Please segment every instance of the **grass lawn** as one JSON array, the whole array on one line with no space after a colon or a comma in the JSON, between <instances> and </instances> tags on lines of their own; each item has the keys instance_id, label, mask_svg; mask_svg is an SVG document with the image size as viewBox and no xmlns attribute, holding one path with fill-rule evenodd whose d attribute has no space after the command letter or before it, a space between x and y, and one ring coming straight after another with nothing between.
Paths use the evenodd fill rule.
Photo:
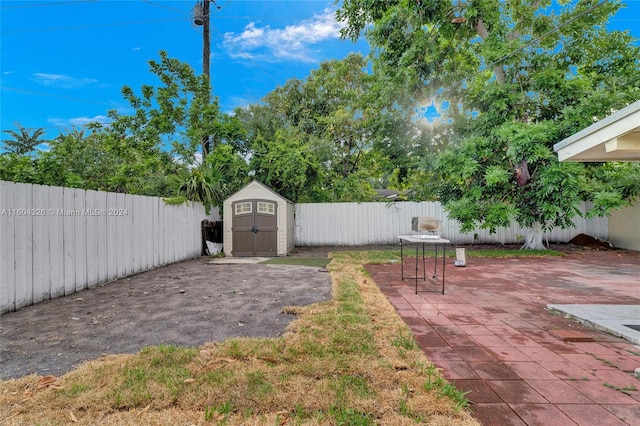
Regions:
<instances>
[{"instance_id":1,"label":"grass lawn","mask_svg":"<svg viewBox=\"0 0 640 426\"><path fill-rule=\"evenodd\" d=\"M329 263L331 259L325 258L317 258L289 257L277 257L261 262L263 264L269 264L292 265L302 266L321 267L326 267Z\"/></svg>"},{"instance_id":2,"label":"grass lawn","mask_svg":"<svg viewBox=\"0 0 640 426\"><path fill-rule=\"evenodd\" d=\"M303 307L286 307L286 311L298 316L283 336L269 339L232 339L195 348L180 348L172 346L146 347L137 354L108 356L86 363L62 377L41 377L33 375L19 379L0 382L0 409L7 424L68 424L72 423L110 425L133 424L158 425L178 424L359 425L412 425L419 423L434 425L478 425L467 410L468 402L464 394L442 378L441 374L418 347L410 331L375 284L367 275L362 265L399 259L399 251L372 251L368 252L335 252L327 266L332 278L332 300Z\"/></svg>"}]
</instances>

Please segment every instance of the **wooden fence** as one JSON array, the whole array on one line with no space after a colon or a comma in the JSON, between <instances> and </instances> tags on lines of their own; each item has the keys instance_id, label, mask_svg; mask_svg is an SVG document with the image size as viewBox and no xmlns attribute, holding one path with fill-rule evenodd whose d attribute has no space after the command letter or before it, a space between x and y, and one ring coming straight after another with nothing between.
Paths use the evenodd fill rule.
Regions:
<instances>
[{"instance_id":1,"label":"wooden fence","mask_svg":"<svg viewBox=\"0 0 640 426\"><path fill-rule=\"evenodd\" d=\"M48 299L66 295L162 265L199 256L201 252L201 222L206 216L204 207L199 203L168 205L160 198L16 183L0 181L0 312L4 313ZM521 243L524 231L515 225L494 234L478 229L466 234L461 233L457 222L449 219L439 203L400 202L391 204L371 203L297 204L295 208L295 245L300 246L354 246L398 243L397 236L411 234L411 217L432 216L444 221L444 230L441 235L456 244L487 243ZM590 220L576 217L576 228L551 231L546 237L552 242L567 242L580 232L604 239L608 238L607 217Z\"/></svg>"},{"instance_id":2,"label":"wooden fence","mask_svg":"<svg viewBox=\"0 0 640 426\"><path fill-rule=\"evenodd\" d=\"M323 204L295 204L295 246L324 246L331 245L342 246L388 244L398 244L397 235L411 235L411 217L425 216L436 217L443 221L444 230L440 234L455 244L499 243L506 244L523 242L524 230L515 224L508 228L501 228L494 234L490 234L488 230L476 229L469 233L461 233L459 223L449 218L439 202L399 202L395 203L345 203ZM555 229L544 236L551 242L567 242L576 235L583 233L606 240L608 236L607 218L585 219L577 216L574 220L576 227L568 229ZM582 205L582 212L586 212L586 205Z\"/></svg>"},{"instance_id":3,"label":"wooden fence","mask_svg":"<svg viewBox=\"0 0 640 426\"><path fill-rule=\"evenodd\" d=\"M201 238L200 223L206 216L204 207L199 203L168 205L160 198L0 181L0 308L2 313L12 311L48 299L66 295L161 265L199 256L201 251Z\"/></svg>"}]
</instances>

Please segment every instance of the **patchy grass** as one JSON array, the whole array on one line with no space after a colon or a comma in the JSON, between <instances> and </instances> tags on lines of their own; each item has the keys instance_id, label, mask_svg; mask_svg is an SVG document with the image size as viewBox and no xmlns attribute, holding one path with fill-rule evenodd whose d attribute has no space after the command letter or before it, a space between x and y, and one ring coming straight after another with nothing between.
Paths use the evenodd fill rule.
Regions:
<instances>
[{"instance_id":1,"label":"patchy grass","mask_svg":"<svg viewBox=\"0 0 640 426\"><path fill-rule=\"evenodd\" d=\"M507 249L472 249L466 248L465 253L467 258L525 258L548 257L559 257L566 256L564 252L553 250L529 250ZM395 263L400 261L400 249L380 250L367 251L368 261L364 263L375 264ZM415 255L415 248L412 244L403 250L405 257L410 257ZM449 246L446 252L447 258L456 258L455 247ZM435 257L435 250L426 248L425 253L426 257ZM438 256L442 256L442 251L439 249ZM420 254L422 253L420 248Z\"/></svg>"},{"instance_id":2,"label":"patchy grass","mask_svg":"<svg viewBox=\"0 0 640 426\"><path fill-rule=\"evenodd\" d=\"M512 258L516 257L520 258L543 257L559 257L566 256L566 254L562 252L554 250L525 250L503 249L467 249L465 252L467 257L486 258ZM450 257L455 257L455 252L452 254L448 253Z\"/></svg>"},{"instance_id":3,"label":"patchy grass","mask_svg":"<svg viewBox=\"0 0 640 426\"><path fill-rule=\"evenodd\" d=\"M503 249L465 249L466 257L485 258L501 258L524 257L541 257L566 256L566 254L556 250L525 250ZM368 263L387 263L390 261L400 261L400 249L396 250L383 250L376 252L370 252L372 256L372 261ZM409 245L404 251L405 258L415 255L415 247ZM447 258L456 258L455 247L447 247ZM424 253L428 257L435 257L435 250L431 249L426 249ZM439 250L438 256L442 256L442 250ZM422 254L422 248L419 253Z\"/></svg>"},{"instance_id":4,"label":"patchy grass","mask_svg":"<svg viewBox=\"0 0 640 426\"><path fill-rule=\"evenodd\" d=\"M226 425L249 424L371 425L376 424L411 425L418 423L434 425L478 425L467 410L468 402L465 395L444 379L416 344L410 331L372 280L363 273L363 264L389 260L390 253L340 252L334 254L328 267L332 280L332 301L292 309L298 316L283 336L269 339L238 338L204 345L199 348L180 348L172 346L148 347L133 355L107 356L87 363L60 378L31 376L19 379L0 382L0 411L6 415L4 424L66 424L70 423L111 425L130 424L160 425L173 424L207 424Z\"/></svg>"},{"instance_id":5,"label":"patchy grass","mask_svg":"<svg viewBox=\"0 0 640 426\"><path fill-rule=\"evenodd\" d=\"M277 257L259 263L264 264L291 265L301 266L322 267L326 267L330 261L330 259L324 258L314 258L292 257Z\"/></svg>"}]
</instances>

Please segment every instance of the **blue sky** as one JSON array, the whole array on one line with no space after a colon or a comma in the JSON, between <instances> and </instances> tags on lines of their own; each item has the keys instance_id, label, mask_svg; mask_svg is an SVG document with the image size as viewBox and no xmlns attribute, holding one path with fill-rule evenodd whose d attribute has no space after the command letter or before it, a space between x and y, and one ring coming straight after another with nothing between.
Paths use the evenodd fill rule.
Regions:
<instances>
[{"instance_id":1,"label":"blue sky","mask_svg":"<svg viewBox=\"0 0 640 426\"><path fill-rule=\"evenodd\" d=\"M192 25L191 12L196 0L36 0L4 1L0 2L0 65L1 129L15 129L15 121L28 128L45 128L48 139L74 127L78 128L90 121L104 120L107 111L113 108L125 113L129 110L120 93L122 85L129 85L138 93L142 84L156 85L158 80L149 72L148 59L158 59L159 50L166 50L170 56L188 63L198 72L202 71L202 28ZM363 39L357 43L339 40L340 25L334 19L334 1L265 1L219 0L211 15L211 77L215 95L219 97L222 109L229 113L236 107L254 103L291 77L304 78L324 60L344 58L351 50L368 54L368 45ZM627 6L612 21L611 28L631 31L640 40L640 0L623 0Z\"/></svg>"}]
</instances>

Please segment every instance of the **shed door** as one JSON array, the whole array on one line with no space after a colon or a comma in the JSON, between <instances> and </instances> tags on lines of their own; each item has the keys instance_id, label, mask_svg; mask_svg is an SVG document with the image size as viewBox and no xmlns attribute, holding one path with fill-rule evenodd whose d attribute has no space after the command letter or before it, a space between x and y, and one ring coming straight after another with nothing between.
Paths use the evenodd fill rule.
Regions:
<instances>
[{"instance_id":1,"label":"shed door","mask_svg":"<svg viewBox=\"0 0 640 426\"><path fill-rule=\"evenodd\" d=\"M269 200L244 200L232 203L233 216L232 229L233 238L232 249L232 256L277 256L277 202Z\"/></svg>"}]
</instances>

